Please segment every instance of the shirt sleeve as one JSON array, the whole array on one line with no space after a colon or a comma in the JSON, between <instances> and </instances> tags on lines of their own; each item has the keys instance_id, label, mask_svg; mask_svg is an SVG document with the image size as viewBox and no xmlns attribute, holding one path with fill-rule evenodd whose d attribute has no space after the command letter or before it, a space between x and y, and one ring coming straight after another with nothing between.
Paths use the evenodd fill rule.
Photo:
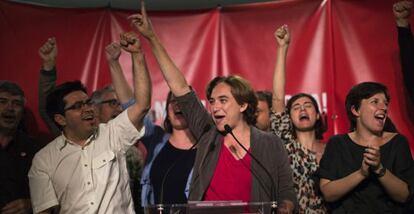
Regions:
<instances>
[{"instance_id":1,"label":"shirt sleeve","mask_svg":"<svg viewBox=\"0 0 414 214\"><path fill-rule=\"evenodd\" d=\"M337 137L333 136L335 137L330 138L327 144L323 155L320 162L320 166L318 172L319 177L322 178L330 180L336 180L337 178L337 174L335 173L337 169L337 158L340 151L337 151Z\"/></svg>"},{"instance_id":2,"label":"shirt sleeve","mask_svg":"<svg viewBox=\"0 0 414 214\"><path fill-rule=\"evenodd\" d=\"M200 137L210 129L215 127L210 115L197 96L192 89L190 92L182 96L176 98L178 102L179 107L185 118L188 124L188 126L196 140L201 138Z\"/></svg>"},{"instance_id":3,"label":"shirt sleeve","mask_svg":"<svg viewBox=\"0 0 414 214\"><path fill-rule=\"evenodd\" d=\"M414 164L409 145L407 140L404 136L400 135L399 135L395 142L392 142L396 144L395 155L396 159L394 165L393 174L402 180L406 183L407 183L409 191L409 198L412 198L414 193Z\"/></svg>"},{"instance_id":4,"label":"shirt sleeve","mask_svg":"<svg viewBox=\"0 0 414 214\"><path fill-rule=\"evenodd\" d=\"M412 33L410 27L406 28L402 27L398 27L398 43L400 52L401 70L402 68L403 79L406 89L408 93L411 98L412 102L414 102L414 89L411 85L414 81L414 41Z\"/></svg>"},{"instance_id":5,"label":"shirt sleeve","mask_svg":"<svg viewBox=\"0 0 414 214\"><path fill-rule=\"evenodd\" d=\"M145 126L142 126L141 130L137 130L128 117L127 110L125 110L114 119L108 122L109 136L110 145L112 149L116 152L120 151L124 153L129 149L129 147L136 143L136 141L144 136L145 132Z\"/></svg>"},{"instance_id":6,"label":"shirt sleeve","mask_svg":"<svg viewBox=\"0 0 414 214\"><path fill-rule=\"evenodd\" d=\"M46 160L42 159L42 155L36 155L33 160L31 168L28 175L29 179L30 192L32 205L33 209L33 213L38 213L45 210L55 206L59 204L57 198L54 188L52 184L51 178L48 173L47 162Z\"/></svg>"},{"instance_id":7,"label":"shirt sleeve","mask_svg":"<svg viewBox=\"0 0 414 214\"><path fill-rule=\"evenodd\" d=\"M282 112L271 112L270 114L271 132L281 138L286 143L290 142L293 138L293 134L291 121L289 115L286 111Z\"/></svg>"},{"instance_id":8,"label":"shirt sleeve","mask_svg":"<svg viewBox=\"0 0 414 214\"><path fill-rule=\"evenodd\" d=\"M51 91L55 88L56 84L57 75L56 74L56 70L54 67L53 69L49 71L43 70L40 71L40 75L38 85L38 103L39 113L42 119L45 123L50 131L56 136L60 135L60 131L59 129L52 119L47 115L46 108L46 101L47 95L51 93Z\"/></svg>"}]
</instances>

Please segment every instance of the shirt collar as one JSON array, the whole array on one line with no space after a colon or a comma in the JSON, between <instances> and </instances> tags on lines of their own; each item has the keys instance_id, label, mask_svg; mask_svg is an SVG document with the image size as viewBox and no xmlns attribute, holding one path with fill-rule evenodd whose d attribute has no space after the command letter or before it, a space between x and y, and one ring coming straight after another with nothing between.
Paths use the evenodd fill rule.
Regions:
<instances>
[{"instance_id":1,"label":"shirt collar","mask_svg":"<svg viewBox=\"0 0 414 214\"><path fill-rule=\"evenodd\" d=\"M68 139L64 134L65 133L61 132L61 137L64 138L60 141L61 143L59 145L59 149L60 151L64 149L68 143L69 144L74 146L78 146L82 147L82 148L87 146L91 143L97 138L99 130L98 128L95 128L93 132L88 138L83 146L81 146Z\"/></svg>"}]
</instances>

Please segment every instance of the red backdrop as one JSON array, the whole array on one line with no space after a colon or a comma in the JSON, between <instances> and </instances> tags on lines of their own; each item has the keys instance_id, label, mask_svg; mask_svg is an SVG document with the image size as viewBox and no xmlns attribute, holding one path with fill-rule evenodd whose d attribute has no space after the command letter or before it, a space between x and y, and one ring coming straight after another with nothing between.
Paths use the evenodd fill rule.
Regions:
<instances>
[{"instance_id":1,"label":"red backdrop","mask_svg":"<svg viewBox=\"0 0 414 214\"><path fill-rule=\"evenodd\" d=\"M389 114L401 133L408 137L414 150L413 120L413 105L405 96L399 62L396 31L392 10L393 1L360 0L282 0L277 2L218 8L210 10L170 12L149 12L156 31L173 59L197 92L204 98L204 90L208 81L217 75L238 74L250 80L257 90L270 90L275 61L276 45L273 33L279 25L288 24L291 31L292 39L287 62L287 94L306 92L316 95L322 109L327 112L329 129L326 136L347 131L349 126L344 107L344 99L351 86L362 81L376 81L384 83L389 87L392 99ZM110 83L109 69L105 59L104 47L112 41L117 40L120 32L131 31L126 17L135 11L104 9L61 9L38 7L0 1L0 78L14 81L21 85L26 93L29 110L35 115L31 125L32 133L46 132L46 128L38 115L37 84L41 61L37 52L39 47L51 36L56 37L58 45L58 82L79 79L85 83L90 91L94 90ZM163 115L163 107L167 89L155 60L150 52L148 45L144 42L144 48L152 77L153 85L153 108L159 121ZM131 79L131 63L127 54L122 54L121 60L126 78Z\"/></svg>"}]
</instances>

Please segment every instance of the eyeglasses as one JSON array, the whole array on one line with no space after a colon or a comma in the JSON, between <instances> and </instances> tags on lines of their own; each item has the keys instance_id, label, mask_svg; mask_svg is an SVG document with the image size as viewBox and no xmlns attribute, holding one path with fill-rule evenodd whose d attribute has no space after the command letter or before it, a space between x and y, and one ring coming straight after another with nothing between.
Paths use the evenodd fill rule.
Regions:
<instances>
[{"instance_id":1,"label":"eyeglasses","mask_svg":"<svg viewBox=\"0 0 414 214\"><path fill-rule=\"evenodd\" d=\"M2 97L0 97L0 105L2 106L6 106L10 104L14 108L19 108L24 106L24 101L22 100L14 99L10 99Z\"/></svg>"},{"instance_id":2,"label":"eyeglasses","mask_svg":"<svg viewBox=\"0 0 414 214\"><path fill-rule=\"evenodd\" d=\"M88 100L80 101L79 101L68 107L64 109L64 111L73 110L80 110L85 106L89 107L93 105L92 101L90 100L92 99L86 99Z\"/></svg>"},{"instance_id":3,"label":"eyeglasses","mask_svg":"<svg viewBox=\"0 0 414 214\"><path fill-rule=\"evenodd\" d=\"M117 107L121 105L119 101L116 99L108 99L110 100L105 100L100 102L99 104L106 104L106 102L109 106L113 107Z\"/></svg>"}]
</instances>

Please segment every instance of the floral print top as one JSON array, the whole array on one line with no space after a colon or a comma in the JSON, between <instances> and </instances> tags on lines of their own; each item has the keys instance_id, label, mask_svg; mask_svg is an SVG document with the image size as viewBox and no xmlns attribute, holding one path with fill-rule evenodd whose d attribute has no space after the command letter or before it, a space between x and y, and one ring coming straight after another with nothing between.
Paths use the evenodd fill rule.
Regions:
<instances>
[{"instance_id":1,"label":"floral print top","mask_svg":"<svg viewBox=\"0 0 414 214\"><path fill-rule=\"evenodd\" d=\"M319 181L316 173L319 167L315 153L309 150L297 141L293 135L293 130L289 114L286 112L276 113L272 112L270 116L271 128L271 132L280 137L285 143L285 147L287 151L293 173L294 188L297 194L299 206L299 213L313 214L314 213L327 213L325 204L319 189Z\"/></svg>"}]
</instances>

